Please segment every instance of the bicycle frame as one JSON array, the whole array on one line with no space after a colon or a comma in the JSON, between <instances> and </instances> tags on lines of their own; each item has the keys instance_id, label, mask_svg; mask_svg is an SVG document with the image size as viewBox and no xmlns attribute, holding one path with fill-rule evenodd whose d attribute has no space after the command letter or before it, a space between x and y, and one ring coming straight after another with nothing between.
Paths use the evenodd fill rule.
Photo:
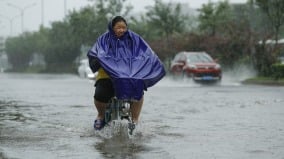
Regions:
<instances>
[{"instance_id":1,"label":"bicycle frame","mask_svg":"<svg viewBox=\"0 0 284 159\"><path fill-rule=\"evenodd\" d=\"M128 122L128 131L130 135L132 135L134 128L135 130L135 125L132 119L131 109L132 101L130 100L120 100L116 98L112 98L110 102L107 105L105 113L105 121L107 124L112 121L118 120L122 120L126 119Z\"/></svg>"}]
</instances>

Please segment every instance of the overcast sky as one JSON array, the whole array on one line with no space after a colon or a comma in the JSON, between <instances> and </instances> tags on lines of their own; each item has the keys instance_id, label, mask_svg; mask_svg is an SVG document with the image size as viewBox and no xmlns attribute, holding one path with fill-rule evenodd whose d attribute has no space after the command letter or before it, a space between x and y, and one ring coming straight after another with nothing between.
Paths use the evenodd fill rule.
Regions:
<instances>
[{"instance_id":1,"label":"overcast sky","mask_svg":"<svg viewBox=\"0 0 284 159\"><path fill-rule=\"evenodd\" d=\"M77 10L87 5L92 3L87 0L0 0L0 36L8 36L11 34L14 36L20 34L23 28L24 31L36 31L42 23L46 26L49 26L52 21L56 21L64 19L65 14L65 7L67 12L70 10L75 9ZM145 6L154 5L154 0L128 0L127 3L131 3L134 7L133 12L140 12L145 11ZM186 3L189 7L194 8L199 8L204 3L208 3L208 0L162 0L165 2L175 2ZM244 3L248 0L229 0L230 3ZM21 11L22 9L24 14L23 19L23 27L22 29L21 16ZM213 2L216 2L220 0L210 0ZM42 5L43 7L43 13L42 10Z\"/></svg>"}]
</instances>

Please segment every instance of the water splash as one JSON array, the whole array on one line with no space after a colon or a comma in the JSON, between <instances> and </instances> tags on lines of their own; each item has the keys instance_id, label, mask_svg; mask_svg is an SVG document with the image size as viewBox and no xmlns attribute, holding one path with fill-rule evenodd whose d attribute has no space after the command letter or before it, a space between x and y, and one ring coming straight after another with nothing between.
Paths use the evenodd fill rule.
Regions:
<instances>
[{"instance_id":1,"label":"water splash","mask_svg":"<svg viewBox=\"0 0 284 159\"><path fill-rule=\"evenodd\" d=\"M254 69L252 65L248 65L242 64L244 65L236 65L231 69L225 70L223 73L223 78L225 82L240 82L246 79L254 77L257 75L257 71Z\"/></svg>"}]
</instances>

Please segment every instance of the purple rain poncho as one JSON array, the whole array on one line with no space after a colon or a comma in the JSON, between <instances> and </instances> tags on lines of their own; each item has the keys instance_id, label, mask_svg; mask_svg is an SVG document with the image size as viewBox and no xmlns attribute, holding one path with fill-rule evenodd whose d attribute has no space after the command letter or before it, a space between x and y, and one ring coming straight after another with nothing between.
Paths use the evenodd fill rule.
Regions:
<instances>
[{"instance_id":1,"label":"purple rain poncho","mask_svg":"<svg viewBox=\"0 0 284 159\"><path fill-rule=\"evenodd\" d=\"M143 95L143 90L147 90L147 88L152 86L155 84L165 76L165 71L164 67L162 63L158 57L144 40L137 34L129 30L128 29L123 36L119 38L116 37L110 23L108 27L109 31L100 36L97 41L94 45L89 51L87 55L90 61L95 60L99 65L94 66L90 64L91 67L94 72L98 70L101 66L110 77L113 83L115 94L118 99L128 100L131 99L140 100Z\"/></svg>"}]
</instances>

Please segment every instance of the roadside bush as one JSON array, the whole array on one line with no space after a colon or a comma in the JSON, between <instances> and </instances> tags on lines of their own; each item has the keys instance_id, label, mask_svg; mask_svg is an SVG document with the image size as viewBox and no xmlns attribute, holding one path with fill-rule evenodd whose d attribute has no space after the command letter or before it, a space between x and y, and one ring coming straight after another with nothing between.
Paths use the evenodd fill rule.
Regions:
<instances>
[{"instance_id":1,"label":"roadside bush","mask_svg":"<svg viewBox=\"0 0 284 159\"><path fill-rule=\"evenodd\" d=\"M272 77L277 80L281 78L284 78L284 64L273 64L272 67Z\"/></svg>"}]
</instances>

